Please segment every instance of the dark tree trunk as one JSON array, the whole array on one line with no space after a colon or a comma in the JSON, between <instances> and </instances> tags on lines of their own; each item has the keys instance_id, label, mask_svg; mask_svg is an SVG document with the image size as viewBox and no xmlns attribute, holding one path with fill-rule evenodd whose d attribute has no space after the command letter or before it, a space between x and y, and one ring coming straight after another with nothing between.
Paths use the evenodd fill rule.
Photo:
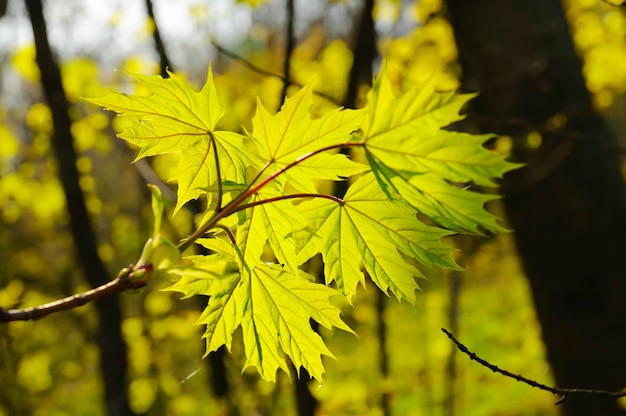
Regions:
<instances>
[{"instance_id":1,"label":"dark tree trunk","mask_svg":"<svg viewBox=\"0 0 626 416\"><path fill-rule=\"evenodd\" d=\"M49 45L41 0L25 0L33 29L36 51L36 59L41 75L41 81L45 96L52 114L54 133L51 143L58 163L59 177L64 191L66 203L70 218L70 226L80 265L87 279L92 287L100 286L111 279L98 255L95 234L92 228L79 182L79 175L76 165L77 156L73 144L73 139L70 128L69 105L62 84L60 70L53 56ZM97 342L100 349L100 364L104 385L107 410L109 415L133 415L129 406L126 386L127 354L126 346L121 333L121 312L117 296L111 296L95 302L99 317Z\"/></svg>"},{"instance_id":2,"label":"dark tree trunk","mask_svg":"<svg viewBox=\"0 0 626 416\"><path fill-rule=\"evenodd\" d=\"M613 143L600 118L593 110L561 5L558 0L447 0L448 14L455 32L465 89L479 90L480 94L471 107L469 121L482 131L510 135L515 139L514 157L527 163L527 167L508 175L503 184L505 194L504 205L531 288L549 359L558 387L618 390L626 386L626 282L620 262L626 252L626 199L619 158L611 148ZM615 400L591 396L569 396L561 406L564 415L624 415ZM525 144L525 137L532 131L542 134L542 145L534 151ZM566 125L560 129L560 120L566 120Z\"/></svg>"}]
</instances>

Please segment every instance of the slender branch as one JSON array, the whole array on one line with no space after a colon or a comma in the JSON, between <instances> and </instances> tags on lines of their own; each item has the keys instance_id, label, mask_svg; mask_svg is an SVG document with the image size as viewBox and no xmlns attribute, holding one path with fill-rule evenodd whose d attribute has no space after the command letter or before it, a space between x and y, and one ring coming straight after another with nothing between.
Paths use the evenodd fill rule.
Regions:
<instances>
[{"instance_id":1,"label":"slender branch","mask_svg":"<svg viewBox=\"0 0 626 416\"><path fill-rule=\"evenodd\" d=\"M276 78L282 81L286 80L283 75L267 70L256 65L247 59L224 47L211 39L211 44L221 53L238 62L252 71L265 76Z\"/></svg>"},{"instance_id":2,"label":"slender branch","mask_svg":"<svg viewBox=\"0 0 626 416\"><path fill-rule=\"evenodd\" d=\"M276 78L284 82L287 82L283 75L270 71L260 67L254 64L245 58L225 48L214 41L210 43L221 53L236 61L240 62L241 64L256 73L266 76ZM335 98L327 94L314 89L313 93L318 96L337 106L341 106L341 103ZM302 84L293 80L288 81L297 87L302 88Z\"/></svg>"},{"instance_id":3,"label":"slender branch","mask_svg":"<svg viewBox=\"0 0 626 416\"><path fill-rule=\"evenodd\" d=\"M503 369L481 358L476 353L472 352L463 344L454 337L454 335L444 328L440 329L448 336L461 352L467 355L471 360L475 361L494 372L516 380L535 388L550 392L562 396L554 403L557 405L562 403L569 394L582 394L602 396L618 398L621 397L626 397L626 391L616 392L618 391L612 391L589 389L565 388L551 387L520 375L515 374Z\"/></svg>"},{"instance_id":4,"label":"slender branch","mask_svg":"<svg viewBox=\"0 0 626 416\"><path fill-rule=\"evenodd\" d=\"M45 304L30 308L5 310L0 307L0 323L4 323L14 321L21 321L36 320L56 312L68 310L81 306L93 301L130 289L137 289L146 285L146 280L133 280L134 273L140 270L150 272L152 265L145 265L135 268L132 266L121 271L117 278L96 288Z\"/></svg>"},{"instance_id":5,"label":"slender branch","mask_svg":"<svg viewBox=\"0 0 626 416\"><path fill-rule=\"evenodd\" d=\"M349 142L327 146L305 154L300 156L295 160L283 168L279 170L262 181L256 186L252 188L247 192L249 193L248 197L256 193L264 186L288 170L306 160L320 153L331 150L344 148L349 147L358 147L363 146L363 142Z\"/></svg>"},{"instance_id":6,"label":"slender branch","mask_svg":"<svg viewBox=\"0 0 626 416\"><path fill-rule=\"evenodd\" d=\"M286 0L286 15L287 23L286 38L285 57L283 65L283 77L284 79L280 102L284 104L287 94L287 90L289 86L290 74L290 62L291 56L295 47L294 24L294 8L294 0Z\"/></svg>"},{"instance_id":7,"label":"slender branch","mask_svg":"<svg viewBox=\"0 0 626 416\"><path fill-rule=\"evenodd\" d=\"M227 235L230 241L233 245L235 248L237 245L236 239L235 237L231 230L227 227L221 224L217 224L216 227L217 228L222 229Z\"/></svg>"},{"instance_id":8,"label":"slender branch","mask_svg":"<svg viewBox=\"0 0 626 416\"><path fill-rule=\"evenodd\" d=\"M267 161L254 178L246 187L242 192L247 193L262 176L268 168L272 165L272 161Z\"/></svg>"},{"instance_id":9,"label":"slender branch","mask_svg":"<svg viewBox=\"0 0 626 416\"><path fill-rule=\"evenodd\" d=\"M233 213L264 204L271 203L283 200L295 199L302 198L321 198L328 199L339 204L343 204L344 202L341 198L331 195L326 194L306 193L298 193L296 194L283 195L240 205L230 212Z\"/></svg>"},{"instance_id":10,"label":"slender branch","mask_svg":"<svg viewBox=\"0 0 626 416\"><path fill-rule=\"evenodd\" d=\"M216 206L216 212L222 211L222 197L223 189L222 185L220 168L219 157L217 147L217 143L215 137L211 131L208 132L214 153L217 183L218 188Z\"/></svg>"}]
</instances>

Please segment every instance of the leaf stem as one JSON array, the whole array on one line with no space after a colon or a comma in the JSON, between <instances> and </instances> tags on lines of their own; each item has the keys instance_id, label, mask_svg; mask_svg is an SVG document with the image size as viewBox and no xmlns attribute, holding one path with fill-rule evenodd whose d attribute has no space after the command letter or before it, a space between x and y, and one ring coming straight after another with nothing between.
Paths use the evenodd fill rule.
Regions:
<instances>
[{"instance_id":1,"label":"leaf stem","mask_svg":"<svg viewBox=\"0 0 626 416\"><path fill-rule=\"evenodd\" d=\"M221 224L216 224L216 226L215 227L223 230L227 235L233 246L236 246L236 240L231 230L227 227Z\"/></svg>"},{"instance_id":2,"label":"leaf stem","mask_svg":"<svg viewBox=\"0 0 626 416\"><path fill-rule=\"evenodd\" d=\"M216 206L215 211L218 212L222 210L222 206L223 188L221 178L220 166L217 145L214 134L209 130L208 133L213 149L214 156L215 162L216 173L217 185L218 188Z\"/></svg>"},{"instance_id":3,"label":"leaf stem","mask_svg":"<svg viewBox=\"0 0 626 416\"><path fill-rule=\"evenodd\" d=\"M349 147L354 147L363 146L363 142L346 142L340 144L330 145L320 149L302 155L289 164L283 168L270 175L254 187L253 187L247 192L249 193L248 197L253 195L274 179L287 171L293 167L314 156L320 153L331 150Z\"/></svg>"},{"instance_id":4,"label":"leaf stem","mask_svg":"<svg viewBox=\"0 0 626 416\"><path fill-rule=\"evenodd\" d=\"M328 199L339 204L343 204L344 202L341 198L331 195L326 194L306 193L299 193L295 194L283 195L240 205L233 210L233 213L236 212L264 204L271 203L283 200L293 199L300 198L321 198Z\"/></svg>"},{"instance_id":5,"label":"leaf stem","mask_svg":"<svg viewBox=\"0 0 626 416\"><path fill-rule=\"evenodd\" d=\"M292 162L274 173L270 175L255 186L250 186L240 193L235 199L230 202L220 210L216 210L214 214L208 222L194 231L190 236L179 243L177 247L181 253L190 247L199 238L215 227L220 220L232 214L241 210L240 205L247 199L256 193L273 180L290 169L308 159L320 153L331 150L343 148L358 147L365 145L360 141L346 142L334 145L330 145L302 155ZM252 183L256 182L260 176L259 173ZM270 166L269 162L264 166L263 170ZM313 194L312 195L320 196L323 194ZM327 194L326 197L331 197Z\"/></svg>"}]
</instances>

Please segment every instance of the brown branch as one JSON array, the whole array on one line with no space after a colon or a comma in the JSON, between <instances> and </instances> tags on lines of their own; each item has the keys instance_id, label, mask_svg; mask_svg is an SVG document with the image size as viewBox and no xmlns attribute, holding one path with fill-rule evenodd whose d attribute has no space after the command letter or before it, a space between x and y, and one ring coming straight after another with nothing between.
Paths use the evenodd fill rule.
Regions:
<instances>
[{"instance_id":1,"label":"brown branch","mask_svg":"<svg viewBox=\"0 0 626 416\"><path fill-rule=\"evenodd\" d=\"M117 278L96 288L45 304L30 308L5 310L0 307L0 323L5 323L13 321L21 321L36 320L56 312L62 311L66 311L109 296L130 289L137 289L146 286L146 280L134 280L134 272L141 270L150 273L152 265L144 265L134 269L132 265L128 268L121 271Z\"/></svg>"},{"instance_id":2,"label":"brown branch","mask_svg":"<svg viewBox=\"0 0 626 416\"><path fill-rule=\"evenodd\" d=\"M622 397L626 397L626 391L620 391L622 392L590 389L566 388L551 387L520 375L517 375L488 362L469 350L466 346L456 339L453 334L444 328L440 329L449 337L459 350L468 356L471 360L475 361L494 372L505 376L533 387L561 396L555 403L555 405L561 404L569 394L581 394L601 396L617 398Z\"/></svg>"}]
</instances>

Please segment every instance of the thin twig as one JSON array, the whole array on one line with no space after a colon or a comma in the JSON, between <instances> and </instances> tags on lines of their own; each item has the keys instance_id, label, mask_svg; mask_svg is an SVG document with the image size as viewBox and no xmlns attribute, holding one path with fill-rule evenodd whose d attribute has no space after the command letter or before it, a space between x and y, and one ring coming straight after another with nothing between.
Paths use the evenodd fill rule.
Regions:
<instances>
[{"instance_id":1,"label":"thin twig","mask_svg":"<svg viewBox=\"0 0 626 416\"><path fill-rule=\"evenodd\" d=\"M475 361L494 372L516 380L536 388L561 396L555 403L555 405L561 404L569 394L582 394L602 396L618 398L621 397L626 397L626 391L612 391L589 389L567 388L561 388L548 386L520 375L517 375L488 362L469 350L466 346L456 339L453 334L444 328L440 328L454 343L460 351L467 355L471 360Z\"/></svg>"},{"instance_id":2,"label":"thin twig","mask_svg":"<svg viewBox=\"0 0 626 416\"><path fill-rule=\"evenodd\" d=\"M214 41L210 42L219 52L240 63L252 71L265 76L276 78L286 83L286 78L282 75L265 69L258 66L236 53L225 48ZM327 94L314 89L313 93L318 96L339 107L341 107L341 103L339 103L337 99ZM304 88L302 84L289 79L289 83L300 88Z\"/></svg>"},{"instance_id":3,"label":"thin twig","mask_svg":"<svg viewBox=\"0 0 626 416\"><path fill-rule=\"evenodd\" d=\"M120 273L117 278L93 289L45 304L30 308L5 310L0 307L0 323L5 323L13 321L21 321L36 320L56 312L68 310L81 306L93 301L130 289L136 289L146 286L146 280L133 280L134 272L142 270L149 272L152 265L144 265L136 268L131 266Z\"/></svg>"},{"instance_id":4,"label":"thin twig","mask_svg":"<svg viewBox=\"0 0 626 416\"><path fill-rule=\"evenodd\" d=\"M216 42L212 40L211 43L219 52L240 63L252 71L265 76L272 77L276 78L282 81L286 80L283 75L267 70L256 65L250 61L243 57L230 50L225 48Z\"/></svg>"}]
</instances>

